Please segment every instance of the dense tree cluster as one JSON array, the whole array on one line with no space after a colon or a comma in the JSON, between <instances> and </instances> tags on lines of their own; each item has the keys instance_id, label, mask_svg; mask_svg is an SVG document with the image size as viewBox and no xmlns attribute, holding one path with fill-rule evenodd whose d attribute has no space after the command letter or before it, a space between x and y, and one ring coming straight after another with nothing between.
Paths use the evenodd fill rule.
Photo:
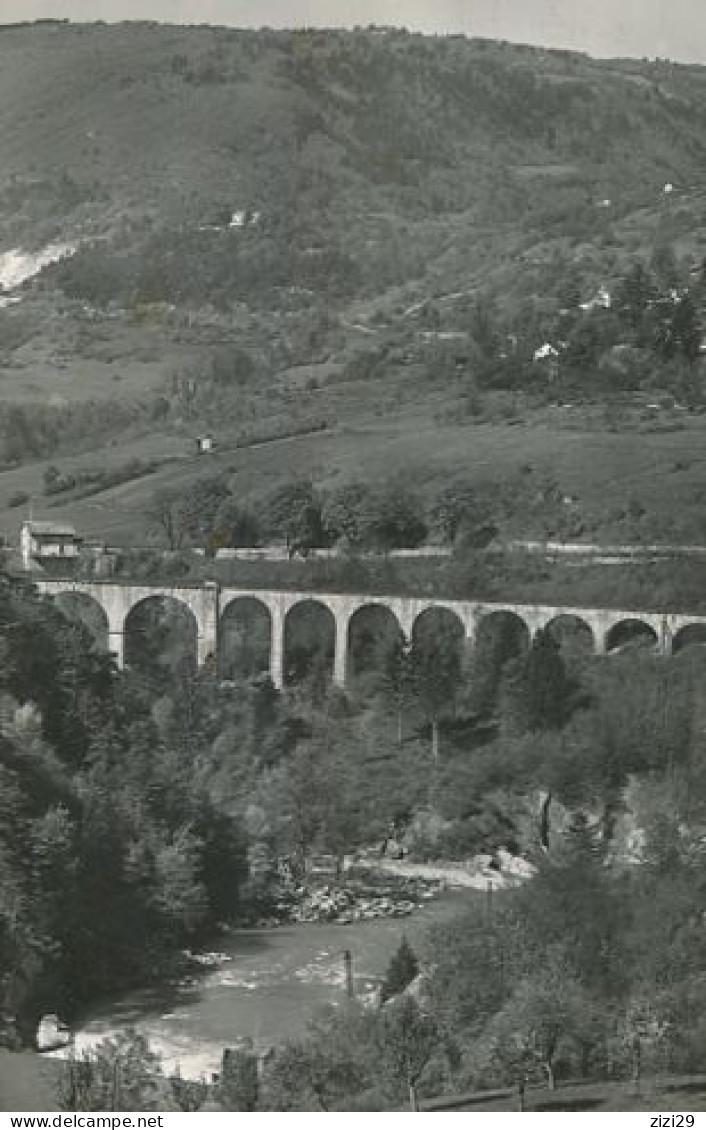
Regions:
<instances>
[{"instance_id":1,"label":"dense tree cluster","mask_svg":"<svg viewBox=\"0 0 706 1130\"><path fill-rule=\"evenodd\" d=\"M330 686L330 657L325 644L312 652L306 618L289 643L308 655L284 695L247 669L222 686L214 669L198 673L177 653L158 656L156 636L134 651L131 672L117 673L80 629L32 592L6 580L3 589L2 835L0 839L2 1010L28 1035L42 1010L74 1012L97 994L169 972L180 948L203 939L218 920L238 917L248 851L250 904L267 906L280 859L288 858L296 872L319 850L337 857L395 834L422 858L457 858L503 846L530 854L538 873L521 891L497 897L490 917L474 910L467 920L441 931L419 957L403 946L388 974L385 1008L375 1013L352 1004L276 1055L257 1098L242 1096L248 1071L238 1069L217 1101L250 1109L392 1109L438 1091L564 1077L619 1076L644 1066L690 1071L703 1051L703 1035L693 1008L703 970L699 937L704 783L698 650L666 663L636 649L609 660L590 658L567 634L539 633L532 644L506 626L479 637L473 662L442 615L419 626L410 642L374 618L351 633L353 679L345 695ZM113 1077L99 1058L97 1066L73 1065L66 1102L97 1107ZM128 1057L156 1089L154 1102L201 1105L205 1096L163 1078L133 1045ZM397 995L414 978L412 998Z\"/></svg>"},{"instance_id":2,"label":"dense tree cluster","mask_svg":"<svg viewBox=\"0 0 706 1130\"><path fill-rule=\"evenodd\" d=\"M150 423L159 418L162 411L161 402L147 399L140 403L116 399L79 402L60 407L53 407L46 404L16 404L6 401L0 406L0 460L3 465L14 465L49 456L58 451L75 452L77 446L89 440L94 443L108 436L114 436L117 429L127 429L140 421Z\"/></svg>"},{"instance_id":3,"label":"dense tree cluster","mask_svg":"<svg viewBox=\"0 0 706 1130\"><path fill-rule=\"evenodd\" d=\"M431 503L399 477L376 484L354 480L328 491L319 490L310 479L296 479L274 488L265 494L241 496L227 474L202 478L185 490L157 492L149 516L154 529L171 550L191 546L216 548L284 544L290 556L306 556L311 549L334 547L346 553L417 548L428 539L439 545L485 546L497 534L497 528L492 520L490 494L462 480L442 487ZM502 499L495 499L497 516L504 512Z\"/></svg>"},{"instance_id":4,"label":"dense tree cluster","mask_svg":"<svg viewBox=\"0 0 706 1130\"><path fill-rule=\"evenodd\" d=\"M283 217L263 228L232 232L217 225L210 230L163 230L137 251L85 248L50 272L67 296L105 309L111 302L134 312L160 303L178 306L212 303L219 309L228 309L234 300L270 306L278 293L295 283L304 290L340 300L357 292L360 285L360 267L347 251L331 243L313 256L306 246L306 233L298 233Z\"/></svg>"},{"instance_id":5,"label":"dense tree cluster","mask_svg":"<svg viewBox=\"0 0 706 1130\"><path fill-rule=\"evenodd\" d=\"M543 284L541 301L537 294L504 311L491 293L477 298L463 318L463 307L457 308L440 323L437 318L436 329L464 330L470 344L463 359L467 392L497 389L597 401L619 397L641 390L670 391L690 406L703 403L703 368L701 364L705 292L703 264L694 267L692 260L678 260L671 246L657 244L649 261L637 258L618 270L608 271L592 292L572 261L554 264Z\"/></svg>"},{"instance_id":6,"label":"dense tree cluster","mask_svg":"<svg viewBox=\"0 0 706 1130\"><path fill-rule=\"evenodd\" d=\"M117 674L110 658L95 651L89 632L61 615L50 603L3 576L0 596L2 729L0 744L2 816L0 823L0 1017L14 1022L21 1037L32 1039L37 1018L47 1010L69 1015L96 995L168 970L180 947L201 936L214 922L234 914L245 870L244 842L236 823L213 802L204 773L194 760L196 735L184 725L176 725L168 740L155 723L143 687Z\"/></svg>"},{"instance_id":7,"label":"dense tree cluster","mask_svg":"<svg viewBox=\"0 0 706 1130\"><path fill-rule=\"evenodd\" d=\"M522 679L537 688L544 710L534 717L523 715L522 734L505 737L474 755L465 779L459 762L452 763L454 794L477 798L486 809L516 790L561 800L562 818L548 837L546 798L536 824L535 877L518 890L498 896L483 914L478 903L456 920L432 931L424 956L421 989L407 996L403 989L419 968L407 946L393 960L386 982L403 994L378 1013L351 1007L316 1023L308 1038L278 1053L261 1089L260 1109L399 1109L424 1095L541 1083L552 1089L563 1079L639 1079L642 1073L696 1072L704 1051L702 1012L704 958L702 945L704 788L703 737L694 713L700 700L696 665L665 667L634 655L611 670L600 664L583 668L582 681L590 696L582 704L549 643L541 641L522 663ZM617 830L617 817L627 817L639 834ZM514 660L510 677L517 682L519 661Z\"/></svg>"}]
</instances>

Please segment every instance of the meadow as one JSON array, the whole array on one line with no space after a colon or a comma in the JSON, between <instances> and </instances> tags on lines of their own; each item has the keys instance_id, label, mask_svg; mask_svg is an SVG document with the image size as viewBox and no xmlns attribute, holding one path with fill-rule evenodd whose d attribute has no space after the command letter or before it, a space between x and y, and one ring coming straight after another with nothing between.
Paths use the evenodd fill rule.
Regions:
<instances>
[{"instance_id":1,"label":"meadow","mask_svg":"<svg viewBox=\"0 0 706 1130\"><path fill-rule=\"evenodd\" d=\"M193 439L187 433L164 430L107 445L99 460L94 453L31 464L0 473L0 531L12 538L27 510L8 507L8 501L18 490L34 497L34 515L71 521L85 534L134 545L148 544L157 537L145 514L159 489L185 488L201 477L227 472L235 493L243 499L294 477L309 477L325 490L362 476L374 482L399 475L427 496L449 479L471 478L481 487L513 482L531 472L540 484L553 478L567 495L579 500L583 511L596 517L598 538L609 541L626 532L621 517L631 499L639 499L648 516L641 520L645 532L632 531L637 540L671 542L699 540L704 477L706 417L693 416L677 430L607 432L568 425L565 411L560 427L543 411L519 425L508 423L456 425L436 422L432 413L412 406L389 420L369 413L368 418L314 434L281 439L242 449L229 448L226 438L221 449L203 457L194 454ZM115 467L132 458L166 461L156 472L79 500L64 495L48 498L43 494L43 472L50 461L67 471L99 465ZM526 514L517 513L512 533L516 536L534 536Z\"/></svg>"}]
</instances>

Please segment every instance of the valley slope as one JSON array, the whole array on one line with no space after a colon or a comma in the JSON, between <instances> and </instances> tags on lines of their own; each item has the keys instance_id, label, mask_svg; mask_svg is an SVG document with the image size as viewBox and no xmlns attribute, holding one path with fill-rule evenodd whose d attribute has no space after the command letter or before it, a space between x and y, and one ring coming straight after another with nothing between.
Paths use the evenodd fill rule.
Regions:
<instances>
[{"instance_id":1,"label":"valley slope","mask_svg":"<svg viewBox=\"0 0 706 1130\"><path fill-rule=\"evenodd\" d=\"M706 193L702 187L706 144L706 70L663 62L597 61L578 54L372 29L349 32L242 32L218 28L48 23L0 31L0 123L4 160L0 200L0 251L37 255L56 245L69 250L0 301L0 526L13 534L25 494L93 533L143 540L151 535L144 511L161 475L188 483L212 469L228 469L244 494L299 473L329 487L331 479L404 474L425 492L467 471L483 480L510 477L526 464L585 498L589 509L607 493L624 510L637 481L640 505L650 514L649 536L696 536L701 506L703 364L656 348L669 293L689 293L702 317L701 266L706 245ZM44 468L126 463L132 457L160 464L78 505L74 497L42 498ZM658 291L644 306L662 310L644 342L614 299L636 262L648 265ZM213 431L223 452L213 468L191 457L196 434ZM558 351L558 372L534 359L546 342ZM678 407L658 399L666 388Z\"/></svg>"}]
</instances>

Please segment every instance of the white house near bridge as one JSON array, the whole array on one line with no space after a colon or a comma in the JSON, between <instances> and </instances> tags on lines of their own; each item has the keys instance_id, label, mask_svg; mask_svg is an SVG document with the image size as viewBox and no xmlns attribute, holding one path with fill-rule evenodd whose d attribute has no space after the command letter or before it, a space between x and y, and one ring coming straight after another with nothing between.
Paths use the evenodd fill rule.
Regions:
<instances>
[{"instance_id":1,"label":"white house near bridge","mask_svg":"<svg viewBox=\"0 0 706 1130\"><path fill-rule=\"evenodd\" d=\"M45 559L76 559L80 554L83 540L76 532L75 528L69 524L52 521L41 521L29 519L22 524L20 536L20 546L24 568L30 571L33 563Z\"/></svg>"}]
</instances>

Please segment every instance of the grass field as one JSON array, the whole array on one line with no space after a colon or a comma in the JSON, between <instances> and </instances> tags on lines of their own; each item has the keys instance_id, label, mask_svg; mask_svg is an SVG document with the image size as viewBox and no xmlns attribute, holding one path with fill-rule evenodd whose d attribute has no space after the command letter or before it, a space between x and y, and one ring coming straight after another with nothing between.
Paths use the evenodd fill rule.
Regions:
<instances>
[{"instance_id":1,"label":"grass field","mask_svg":"<svg viewBox=\"0 0 706 1130\"><path fill-rule=\"evenodd\" d=\"M541 1112L633 1112L644 1111L695 1112L706 1110L706 1084L702 1083L692 1089L662 1090L658 1084L644 1083L641 1093L636 1093L633 1084L591 1084L561 1087L555 1092L528 1091L526 1098L526 1111ZM494 1111L510 1111L518 1109L517 1105L504 1099L486 1104L453 1108L457 1110Z\"/></svg>"},{"instance_id":2,"label":"grass field","mask_svg":"<svg viewBox=\"0 0 706 1130\"><path fill-rule=\"evenodd\" d=\"M161 391L169 374L199 355L198 347L173 341L173 336L161 324L143 325L132 319L90 321L76 306L59 310L44 296L25 299L22 303L0 313L0 398L9 403L41 404L54 407L90 400L121 399L143 400Z\"/></svg>"},{"instance_id":3,"label":"grass field","mask_svg":"<svg viewBox=\"0 0 706 1130\"><path fill-rule=\"evenodd\" d=\"M699 540L699 525L704 532L703 503L706 457L706 417L691 417L683 430L660 433L595 431L556 425L545 414L516 427L508 424L446 425L436 422L431 411L411 407L388 419L373 416L329 431L238 449L224 449L204 458L193 456L193 441L186 431L158 431L107 447L101 456L93 453L55 461L65 470L104 465L113 468L131 458L176 460L157 472L81 500L42 496L42 473L47 463L31 464L0 474L0 532L13 538L27 510L8 508L8 499L19 490L34 496L34 515L72 521L86 536L100 536L127 544L143 544L150 534L144 512L156 490L185 487L202 475L231 471L234 492L245 497L293 476L309 476L326 489L349 479L365 478L374 481L396 474L428 494L451 477L468 477L480 485L507 481L529 466L537 478L553 476L566 493L578 498L583 509L602 518L602 534L609 537L611 515L634 497L644 506L651 525L660 528L662 541L682 540L689 528L692 540ZM518 513L517 533L530 535Z\"/></svg>"}]
</instances>

